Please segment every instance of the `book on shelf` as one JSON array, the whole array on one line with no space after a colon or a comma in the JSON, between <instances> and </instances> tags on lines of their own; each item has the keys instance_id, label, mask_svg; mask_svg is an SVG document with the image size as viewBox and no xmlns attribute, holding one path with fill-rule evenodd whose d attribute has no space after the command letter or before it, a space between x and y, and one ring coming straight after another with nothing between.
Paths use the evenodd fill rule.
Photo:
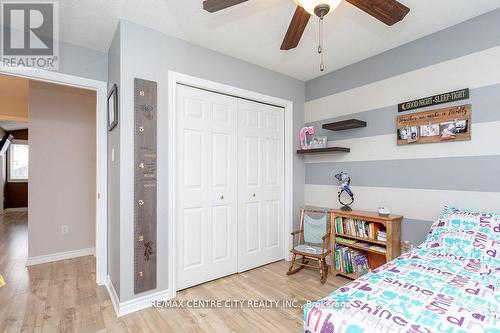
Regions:
<instances>
[{"instance_id":1,"label":"book on shelf","mask_svg":"<svg viewBox=\"0 0 500 333\"><path fill-rule=\"evenodd\" d=\"M336 242L341 243L346 246L353 245L375 251L383 253L386 253L386 248L383 246L375 244L367 243L366 242L349 239L337 236L336 239L335 237Z\"/></svg>"},{"instance_id":2,"label":"book on shelf","mask_svg":"<svg viewBox=\"0 0 500 333\"><path fill-rule=\"evenodd\" d=\"M335 247L334 262L334 268L338 271L350 274L362 275L366 273L370 270L368 263L368 259L364 251L343 246L337 244Z\"/></svg>"},{"instance_id":3,"label":"book on shelf","mask_svg":"<svg viewBox=\"0 0 500 333\"><path fill-rule=\"evenodd\" d=\"M384 242L387 240L387 234L380 224L373 222L369 222L362 220L350 218L342 217L337 217L335 220L335 229L337 234L343 234L343 235L369 239Z\"/></svg>"},{"instance_id":4,"label":"book on shelf","mask_svg":"<svg viewBox=\"0 0 500 333\"><path fill-rule=\"evenodd\" d=\"M386 231L379 230L377 233L377 241L384 242L388 241L387 240L387 235Z\"/></svg>"}]
</instances>

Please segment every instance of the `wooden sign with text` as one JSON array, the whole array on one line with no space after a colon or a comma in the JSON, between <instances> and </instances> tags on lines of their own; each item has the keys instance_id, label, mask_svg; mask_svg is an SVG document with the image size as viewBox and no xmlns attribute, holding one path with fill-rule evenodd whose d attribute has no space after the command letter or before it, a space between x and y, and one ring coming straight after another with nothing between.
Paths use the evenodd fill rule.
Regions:
<instances>
[{"instance_id":1,"label":"wooden sign with text","mask_svg":"<svg viewBox=\"0 0 500 333\"><path fill-rule=\"evenodd\" d=\"M471 105L460 105L462 106L452 107L404 115L397 116L397 144L399 145L442 142L471 140L471 113L472 109Z\"/></svg>"},{"instance_id":2,"label":"wooden sign with text","mask_svg":"<svg viewBox=\"0 0 500 333\"><path fill-rule=\"evenodd\" d=\"M462 100L469 99L469 89L468 88L441 94L427 97L403 103L398 104L398 112L404 112L424 107L432 106Z\"/></svg>"},{"instance_id":3,"label":"wooden sign with text","mask_svg":"<svg viewBox=\"0 0 500 333\"><path fill-rule=\"evenodd\" d=\"M134 173L134 289L135 294L155 289L157 284L157 186L157 83L135 78L134 83Z\"/></svg>"}]
</instances>

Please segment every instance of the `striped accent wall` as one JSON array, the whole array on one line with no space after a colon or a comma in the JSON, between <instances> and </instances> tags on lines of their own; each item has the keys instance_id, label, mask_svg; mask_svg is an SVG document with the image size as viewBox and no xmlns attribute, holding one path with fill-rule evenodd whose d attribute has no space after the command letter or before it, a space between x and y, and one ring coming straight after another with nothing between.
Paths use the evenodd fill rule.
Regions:
<instances>
[{"instance_id":1,"label":"striped accent wall","mask_svg":"<svg viewBox=\"0 0 500 333\"><path fill-rule=\"evenodd\" d=\"M305 124L314 126L318 134L328 136L330 146L351 147L350 154L305 155L306 170L305 205L322 207L337 207L338 182L332 178L334 173L345 171L351 175L355 198L354 209L373 210L382 205L386 206L394 213L404 215L402 239L418 244L423 241L430 226L446 204L500 213L500 9L458 25L311 81L306 84L308 100L305 107ZM470 100L415 110L415 112L461 104L472 104L472 141L396 146L396 121L398 103L462 88L471 88ZM320 129L322 124L352 118L362 119L369 124L364 128L335 132ZM449 56L451 50L441 48L440 40L448 40L454 36L456 45L445 45L456 49L453 57ZM362 76L362 69L372 70L367 77ZM446 53L446 57L436 57L435 53ZM396 58L401 54L407 54L405 58ZM467 36L459 34L467 29ZM391 61L397 61L396 66L391 66Z\"/></svg>"}]
</instances>

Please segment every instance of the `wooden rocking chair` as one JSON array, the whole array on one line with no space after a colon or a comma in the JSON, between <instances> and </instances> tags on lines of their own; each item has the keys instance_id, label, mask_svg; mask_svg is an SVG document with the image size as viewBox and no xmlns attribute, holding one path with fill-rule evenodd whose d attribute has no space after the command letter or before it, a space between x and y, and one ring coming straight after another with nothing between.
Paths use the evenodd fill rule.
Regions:
<instances>
[{"instance_id":1,"label":"wooden rocking chair","mask_svg":"<svg viewBox=\"0 0 500 333\"><path fill-rule=\"evenodd\" d=\"M287 275L291 275L296 273L306 267L310 267L319 269L321 283L325 283L328 275L328 266L326 262L326 258L331 252L330 245L330 224L328 220L329 214L323 211L305 209L301 207L300 216L300 230L291 233L292 239L292 250L291 248L292 258ZM318 265L310 265L308 260L313 260L317 261Z\"/></svg>"}]
</instances>

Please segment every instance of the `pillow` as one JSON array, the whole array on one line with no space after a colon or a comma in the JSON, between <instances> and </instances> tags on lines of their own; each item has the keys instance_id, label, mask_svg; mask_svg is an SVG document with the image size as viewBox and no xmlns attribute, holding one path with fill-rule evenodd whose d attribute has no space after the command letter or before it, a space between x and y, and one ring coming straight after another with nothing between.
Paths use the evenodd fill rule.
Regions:
<instances>
[{"instance_id":1,"label":"pillow","mask_svg":"<svg viewBox=\"0 0 500 333\"><path fill-rule=\"evenodd\" d=\"M497 268L500 263L500 214L482 212L473 210L461 209L453 207L445 207L444 211L432 226L428 236L423 246L429 249L434 249L446 252L469 259L478 260Z\"/></svg>"},{"instance_id":2,"label":"pillow","mask_svg":"<svg viewBox=\"0 0 500 333\"><path fill-rule=\"evenodd\" d=\"M500 214L493 213L489 213L473 210L462 209L448 206L445 206L444 210L431 227L429 234L432 234L441 230L452 227L453 229L464 230L473 230L476 225L484 229L482 231L495 238L500 237Z\"/></svg>"}]
</instances>

